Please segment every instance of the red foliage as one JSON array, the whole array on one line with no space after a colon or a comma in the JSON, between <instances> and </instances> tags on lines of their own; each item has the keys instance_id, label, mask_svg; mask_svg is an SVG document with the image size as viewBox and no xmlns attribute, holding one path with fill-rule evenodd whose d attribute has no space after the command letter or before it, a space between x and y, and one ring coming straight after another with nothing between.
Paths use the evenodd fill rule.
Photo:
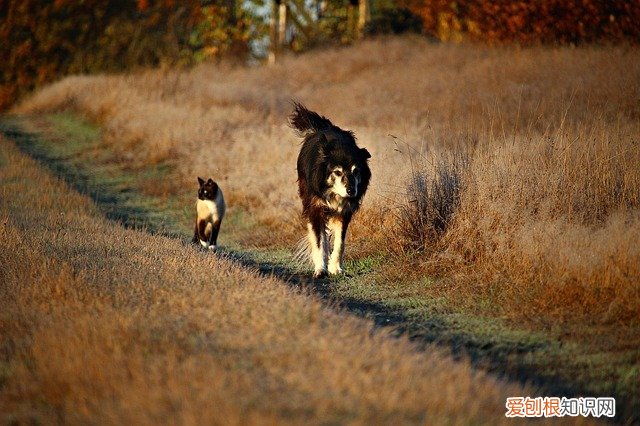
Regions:
<instances>
[{"instance_id":1,"label":"red foliage","mask_svg":"<svg viewBox=\"0 0 640 426\"><path fill-rule=\"evenodd\" d=\"M137 3L138 10L143 12L147 10L149 7L149 1L147 0L138 0Z\"/></svg>"},{"instance_id":2,"label":"red foliage","mask_svg":"<svg viewBox=\"0 0 640 426\"><path fill-rule=\"evenodd\" d=\"M518 42L523 44L544 43L573 43L614 42L625 41L633 43L640 42L640 1L618 0L538 0L534 1L514 0L472 0L460 1L432 0L406 0L408 7L415 13L423 18L425 32L436 36L441 14L448 14L454 16L471 38L489 42ZM472 25L474 31L468 31Z\"/></svg>"}]
</instances>

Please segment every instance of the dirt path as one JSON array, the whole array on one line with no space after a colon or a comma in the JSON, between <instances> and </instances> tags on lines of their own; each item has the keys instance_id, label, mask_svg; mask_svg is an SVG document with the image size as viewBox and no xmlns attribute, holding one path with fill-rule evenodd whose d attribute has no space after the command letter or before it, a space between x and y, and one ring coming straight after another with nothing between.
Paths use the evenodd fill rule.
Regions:
<instances>
[{"instance_id":1,"label":"dirt path","mask_svg":"<svg viewBox=\"0 0 640 426\"><path fill-rule=\"evenodd\" d=\"M454 356L459 359L470 357L474 364L497 374L543 386L550 395L571 395L577 390L556 377L545 376L536 371L512 365L507 371L503 368L506 360L512 356L513 351L524 353L539 349L540 342L532 341L530 346L525 345L509 348L500 347L492 348L485 342L463 332L452 334L446 323L437 317L423 321L419 321L406 315L404 309L394 309L384 304L353 298L336 297L331 290L334 282L330 280L313 280L308 274L298 272L278 262L257 256L253 253L231 248L226 251L226 258L246 269L257 271L264 277L278 279L296 291L302 290L311 292L321 297L329 306L341 308L353 314L373 321L376 327L390 330L394 336L407 336L424 350L429 351L431 343L439 343L450 349ZM108 184L98 188L94 186L81 170L75 170L61 158L53 158L45 152L38 150L33 136L19 127L5 121L0 130L24 151L67 181L79 191L89 195L108 218L134 229L144 225L153 234L167 234L166 229L154 225L154 221L148 219L157 212L129 200L128 193ZM184 236L178 233L169 236L181 238L183 243L187 242Z\"/></svg>"},{"instance_id":2,"label":"dirt path","mask_svg":"<svg viewBox=\"0 0 640 426\"><path fill-rule=\"evenodd\" d=\"M324 424L331 423L424 424L506 423L504 408L506 396L531 394L532 390L499 381L473 370L468 362L455 362L434 347L420 352L405 338L392 338L362 319L329 309L315 298L276 279L259 274L234 260L197 251L178 239L120 226L102 216L101 207L60 181L38 163L18 151L13 144L0 138L0 287L0 368L0 421L10 423L127 423Z\"/></svg>"}]
</instances>

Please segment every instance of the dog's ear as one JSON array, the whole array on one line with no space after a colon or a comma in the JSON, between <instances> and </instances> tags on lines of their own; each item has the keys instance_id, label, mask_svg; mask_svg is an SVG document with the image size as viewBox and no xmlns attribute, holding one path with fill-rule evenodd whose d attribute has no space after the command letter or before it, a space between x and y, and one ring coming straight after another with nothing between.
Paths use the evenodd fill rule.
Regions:
<instances>
[{"instance_id":1,"label":"dog's ear","mask_svg":"<svg viewBox=\"0 0 640 426\"><path fill-rule=\"evenodd\" d=\"M322 196L324 189L326 177L327 162L327 158L331 150L331 143L329 142L324 134L320 134L317 139L318 143L318 154L313 161L313 165L311 167L307 167L306 172L307 188L314 194L318 196Z\"/></svg>"},{"instance_id":2,"label":"dog's ear","mask_svg":"<svg viewBox=\"0 0 640 426\"><path fill-rule=\"evenodd\" d=\"M361 148L360 151L364 158L367 159L371 158L371 154L369 153L367 149L363 148Z\"/></svg>"},{"instance_id":3,"label":"dog's ear","mask_svg":"<svg viewBox=\"0 0 640 426\"><path fill-rule=\"evenodd\" d=\"M214 180L213 182L212 178L210 178L207 180L207 184L209 185L213 185L214 184Z\"/></svg>"},{"instance_id":4,"label":"dog's ear","mask_svg":"<svg viewBox=\"0 0 640 426\"><path fill-rule=\"evenodd\" d=\"M325 162L320 162L318 167L314 167L309 170L307 177L307 187L314 195L318 196L322 196L324 191L326 175L325 174Z\"/></svg>"},{"instance_id":5,"label":"dog's ear","mask_svg":"<svg viewBox=\"0 0 640 426\"><path fill-rule=\"evenodd\" d=\"M201 178L199 177L197 178L200 186L202 186L203 185L205 181Z\"/></svg>"}]
</instances>

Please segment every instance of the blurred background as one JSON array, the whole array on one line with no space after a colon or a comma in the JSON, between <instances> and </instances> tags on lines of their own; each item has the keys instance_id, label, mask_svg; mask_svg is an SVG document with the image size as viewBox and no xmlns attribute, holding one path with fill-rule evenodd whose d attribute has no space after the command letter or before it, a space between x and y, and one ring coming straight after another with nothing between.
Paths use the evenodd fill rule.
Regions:
<instances>
[{"instance_id":1,"label":"blurred background","mask_svg":"<svg viewBox=\"0 0 640 426\"><path fill-rule=\"evenodd\" d=\"M252 65L273 62L282 54L303 52L320 46L353 44L361 39L378 35L415 32L435 41L468 42L495 44L516 43L520 45L638 43L640 39L640 0L541 0L537 1L503 0L494 1L480 0L451 1L446 0L115 0L6 0L0 3L0 110L4 110L25 93L68 74L114 72L146 67L185 67L206 61L224 60Z\"/></svg>"}]
</instances>

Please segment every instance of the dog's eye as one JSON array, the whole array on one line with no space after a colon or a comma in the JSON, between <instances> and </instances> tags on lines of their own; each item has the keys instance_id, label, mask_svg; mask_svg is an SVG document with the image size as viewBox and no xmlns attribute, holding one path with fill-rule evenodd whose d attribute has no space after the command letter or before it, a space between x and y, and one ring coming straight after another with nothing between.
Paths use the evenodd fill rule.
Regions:
<instances>
[{"instance_id":1,"label":"dog's eye","mask_svg":"<svg viewBox=\"0 0 640 426\"><path fill-rule=\"evenodd\" d=\"M335 170L332 172L336 175L334 176L341 177L343 174L343 172L339 170Z\"/></svg>"}]
</instances>

